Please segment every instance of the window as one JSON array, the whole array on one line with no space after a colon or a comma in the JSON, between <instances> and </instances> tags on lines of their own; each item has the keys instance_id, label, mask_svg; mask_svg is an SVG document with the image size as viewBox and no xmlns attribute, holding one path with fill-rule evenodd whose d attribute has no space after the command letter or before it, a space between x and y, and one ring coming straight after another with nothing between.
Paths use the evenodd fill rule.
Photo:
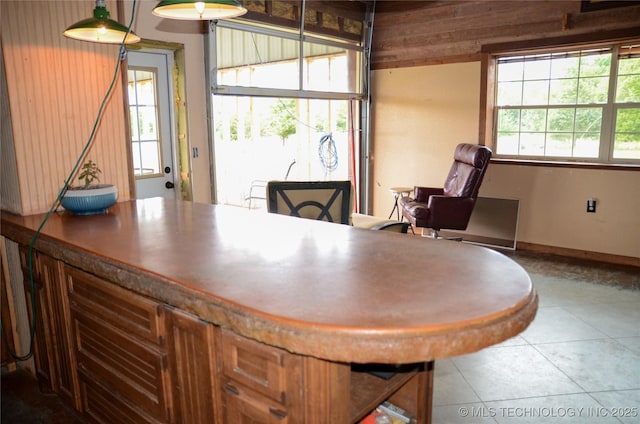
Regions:
<instances>
[{"instance_id":1,"label":"window","mask_svg":"<svg viewBox=\"0 0 640 424\"><path fill-rule=\"evenodd\" d=\"M158 128L158 108L156 98L156 75L155 70L131 67L128 70L128 91L134 171L135 177L162 175L160 168L161 150Z\"/></svg>"},{"instance_id":2,"label":"window","mask_svg":"<svg viewBox=\"0 0 640 424\"><path fill-rule=\"evenodd\" d=\"M282 90L287 90L292 97L315 97L350 98L363 96L362 62L363 48L359 43L343 40L332 40L306 35L302 37L297 33L284 30L234 22L220 22L215 23L215 38L216 42L214 94L257 94L265 96L283 95Z\"/></svg>"},{"instance_id":3,"label":"window","mask_svg":"<svg viewBox=\"0 0 640 424\"><path fill-rule=\"evenodd\" d=\"M603 48L581 49L521 55L497 56L496 61L494 123L494 150L497 157L563 161L573 161L607 163L640 163L640 44L627 43Z\"/></svg>"},{"instance_id":4,"label":"window","mask_svg":"<svg viewBox=\"0 0 640 424\"><path fill-rule=\"evenodd\" d=\"M360 140L360 112L365 95L364 72L364 44L355 40L311 33L278 26L235 21L219 21L211 25L212 44L216 49L210 53L211 66L213 147L215 159L215 202L260 209L265 208L264 189L256 195L255 187L268 180L355 180L356 170L354 165Z\"/></svg>"}]
</instances>

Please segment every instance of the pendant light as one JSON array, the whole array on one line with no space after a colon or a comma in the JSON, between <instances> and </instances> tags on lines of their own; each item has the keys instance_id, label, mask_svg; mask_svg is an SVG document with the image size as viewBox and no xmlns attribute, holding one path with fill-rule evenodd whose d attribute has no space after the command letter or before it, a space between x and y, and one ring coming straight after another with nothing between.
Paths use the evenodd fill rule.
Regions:
<instances>
[{"instance_id":1,"label":"pendant light","mask_svg":"<svg viewBox=\"0 0 640 424\"><path fill-rule=\"evenodd\" d=\"M152 12L155 15L164 18L186 20L213 20L237 17L246 13L248 11L236 0L206 0L202 1L186 0L166 0L159 2Z\"/></svg>"},{"instance_id":2,"label":"pendant light","mask_svg":"<svg viewBox=\"0 0 640 424\"><path fill-rule=\"evenodd\" d=\"M140 37L123 25L115 21L110 19L110 14L106 7L105 0L96 0L96 6L93 12L93 17L77 22L66 29L63 34L68 37L78 40L100 43L115 44L121 44L124 38L124 44L132 44L140 41Z\"/></svg>"}]
</instances>

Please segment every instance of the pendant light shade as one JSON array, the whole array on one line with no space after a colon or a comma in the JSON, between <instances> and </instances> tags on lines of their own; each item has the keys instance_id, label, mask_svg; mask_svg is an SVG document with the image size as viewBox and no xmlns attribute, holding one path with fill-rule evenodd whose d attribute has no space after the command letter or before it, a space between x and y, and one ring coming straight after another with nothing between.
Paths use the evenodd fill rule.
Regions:
<instances>
[{"instance_id":1,"label":"pendant light shade","mask_svg":"<svg viewBox=\"0 0 640 424\"><path fill-rule=\"evenodd\" d=\"M246 13L248 11L236 0L206 0L202 1L186 0L166 0L158 3L152 12L155 15L164 18L186 20L213 20L237 17Z\"/></svg>"},{"instance_id":2,"label":"pendant light shade","mask_svg":"<svg viewBox=\"0 0 640 424\"><path fill-rule=\"evenodd\" d=\"M106 7L105 0L96 0L96 6L93 12L93 17L77 22L66 29L63 34L66 36L77 40L111 44L119 44L124 41L125 45L140 42L140 37L123 25L115 21L110 19L110 14Z\"/></svg>"}]
</instances>

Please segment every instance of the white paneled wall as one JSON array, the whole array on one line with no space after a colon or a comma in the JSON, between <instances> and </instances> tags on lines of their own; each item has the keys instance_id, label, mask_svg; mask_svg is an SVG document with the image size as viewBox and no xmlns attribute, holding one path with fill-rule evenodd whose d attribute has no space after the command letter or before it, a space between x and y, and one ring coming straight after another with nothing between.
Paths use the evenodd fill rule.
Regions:
<instances>
[{"instance_id":1,"label":"white paneled wall","mask_svg":"<svg viewBox=\"0 0 640 424\"><path fill-rule=\"evenodd\" d=\"M4 70L4 60L0 54L0 180L2 183L0 186L0 208L13 213L20 213L21 209L20 193L18 189L17 174L17 166L12 135L11 117L7 95L6 76Z\"/></svg>"},{"instance_id":2,"label":"white paneled wall","mask_svg":"<svg viewBox=\"0 0 640 424\"><path fill-rule=\"evenodd\" d=\"M65 28L77 21L91 16L95 3L91 1L2 1L0 5L2 48L6 75L18 177L7 182L19 187L6 188L8 192L19 192L21 205L19 213L27 215L48 210L77 160L90 135L101 103L113 78L118 56L118 46L95 44L68 39L61 34ZM116 78L116 85L104 111L89 157L98 163L103 172L101 182L114 184L118 187L120 200L129 200L129 189L125 109L120 74ZM113 19L117 16L116 1L108 1L107 5ZM2 155L3 167L6 158Z\"/></svg>"}]
</instances>

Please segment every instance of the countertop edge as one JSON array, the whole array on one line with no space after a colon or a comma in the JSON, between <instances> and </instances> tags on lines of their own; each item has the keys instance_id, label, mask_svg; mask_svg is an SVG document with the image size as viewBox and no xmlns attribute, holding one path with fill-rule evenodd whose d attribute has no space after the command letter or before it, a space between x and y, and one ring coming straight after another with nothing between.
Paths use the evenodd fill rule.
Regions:
<instances>
[{"instance_id":1,"label":"countertop edge","mask_svg":"<svg viewBox=\"0 0 640 424\"><path fill-rule=\"evenodd\" d=\"M365 363L406 363L421 362L474 352L512 337L525 330L535 316L538 304L538 294L533 290L529 296L505 314L501 314L477 325L465 326L457 331L444 331L428 334L419 329L398 331L382 331L355 329L332 329L305 323L293 322L260 313L217 297L211 293L204 293L141 268L94 254L74 245L40 234L35 244L35 249L52 257L112 282L122 287L197 316L202 319L246 337L298 354L316 357L324 360ZM3 212L1 234L14 242L27 246L31 243L34 231L7 218ZM426 335L430 340L428 344L423 341Z\"/></svg>"}]
</instances>

